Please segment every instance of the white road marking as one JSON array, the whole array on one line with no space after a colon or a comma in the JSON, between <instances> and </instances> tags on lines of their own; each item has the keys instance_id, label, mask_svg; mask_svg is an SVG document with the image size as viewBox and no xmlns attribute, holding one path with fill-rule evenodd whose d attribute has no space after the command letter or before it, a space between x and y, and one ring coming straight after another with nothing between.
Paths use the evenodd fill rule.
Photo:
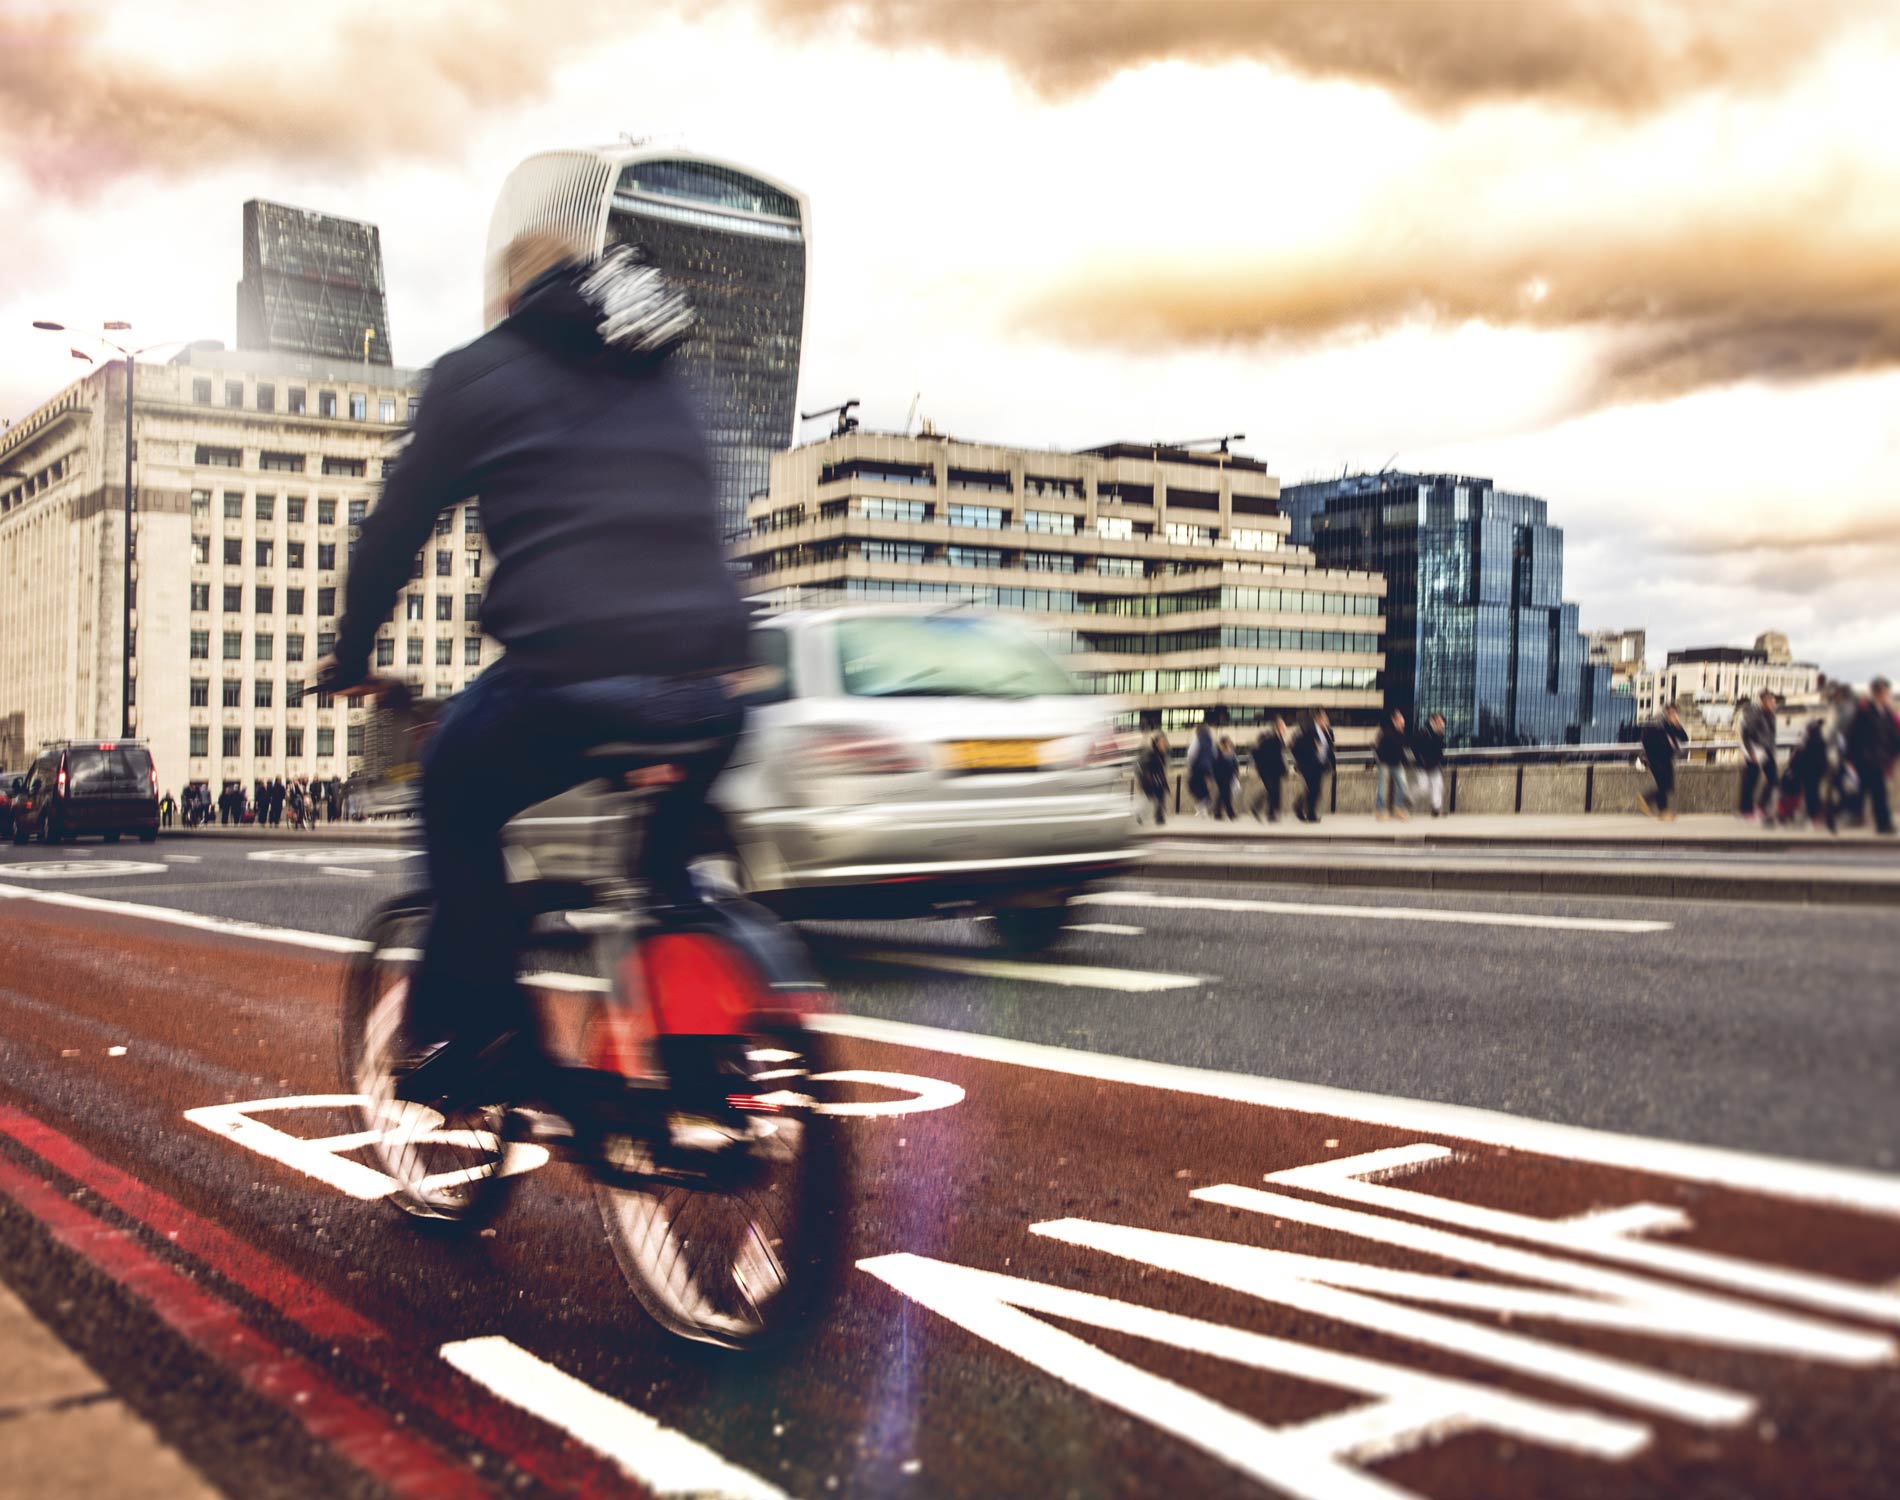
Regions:
<instances>
[{"instance_id":1,"label":"white road marking","mask_svg":"<svg viewBox=\"0 0 1900 1500\"><path fill-rule=\"evenodd\" d=\"M421 850L372 847L279 848L252 852L246 856L250 861L302 864L359 864L392 863L419 857Z\"/></svg>"},{"instance_id":2,"label":"white road marking","mask_svg":"<svg viewBox=\"0 0 1900 1500\"><path fill-rule=\"evenodd\" d=\"M38 862L0 862L0 877L15 879L49 880L87 878L114 878L168 872L165 864L119 860L98 860L81 863L67 860Z\"/></svg>"},{"instance_id":3,"label":"white road marking","mask_svg":"<svg viewBox=\"0 0 1900 1500\"><path fill-rule=\"evenodd\" d=\"M168 854L159 856L167 864L195 864L203 862L201 856L176 854Z\"/></svg>"},{"instance_id":4,"label":"white road marking","mask_svg":"<svg viewBox=\"0 0 1900 1500\"><path fill-rule=\"evenodd\" d=\"M944 954L877 949L864 951L858 956L870 962L936 970L983 978L1024 981L1074 987L1098 988L1138 993L1198 987L1202 981L1197 976L1072 965L1032 963Z\"/></svg>"},{"instance_id":5,"label":"white road marking","mask_svg":"<svg viewBox=\"0 0 1900 1500\"><path fill-rule=\"evenodd\" d=\"M1220 912L1436 923L1625 934L1646 934L1672 930L1674 924L1666 921L1578 917L1411 907L1288 902L1230 898L1175 896L1133 891L1101 891L1074 897L1071 904L1139 907Z\"/></svg>"},{"instance_id":6,"label":"white road marking","mask_svg":"<svg viewBox=\"0 0 1900 1500\"><path fill-rule=\"evenodd\" d=\"M1561 1124L1483 1109L1069 1049L994 1036L844 1014L820 1014L808 1019L812 1029L826 1033L1090 1079L1375 1124L1752 1193L1900 1218L1900 1176ZM359 940L65 892L27 889L0 882L0 898L114 915L340 954L362 952L369 946Z\"/></svg>"},{"instance_id":7,"label":"white road marking","mask_svg":"<svg viewBox=\"0 0 1900 1500\"><path fill-rule=\"evenodd\" d=\"M1109 922L1087 922L1067 925L1067 931L1123 936L1134 936L1143 935L1146 930L1142 927Z\"/></svg>"},{"instance_id":8,"label":"white road marking","mask_svg":"<svg viewBox=\"0 0 1900 1500\"><path fill-rule=\"evenodd\" d=\"M1368 1462L1472 1429L1483 1429L1610 1461L1626 1459L1645 1447L1650 1433L1644 1425L1288 1340L1279 1339L1093 1294L901 1253L861 1260L857 1266L920 1304L1035 1367L1165 1431L1283 1494L1313 1500L1409 1500L1410 1492L1364 1472L1352 1459ZM1032 1313L1110 1331L1368 1396L1370 1402L1303 1423L1270 1427L1117 1357Z\"/></svg>"},{"instance_id":9,"label":"white road marking","mask_svg":"<svg viewBox=\"0 0 1900 1500\"><path fill-rule=\"evenodd\" d=\"M345 866L326 865L320 867L320 873L351 878L373 878L376 872L370 870L358 869Z\"/></svg>"},{"instance_id":10,"label":"white road marking","mask_svg":"<svg viewBox=\"0 0 1900 1500\"><path fill-rule=\"evenodd\" d=\"M951 1107L963 1101L966 1096L964 1088L945 1081L892 1072L852 1069L813 1075L812 1082L849 1082L886 1088L909 1097L886 1100L826 1103L816 1106L819 1112L839 1116L884 1117L927 1112Z\"/></svg>"},{"instance_id":11,"label":"white road marking","mask_svg":"<svg viewBox=\"0 0 1900 1500\"><path fill-rule=\"evenodd\" d=\"M655 1496L697 1500L787 1500L783 1491L679 1432L585 1384L500 1336L490 1336L445 1344L439 1352L445 1361L496 1395L605 1455Z\"/></svg>"}]
</instances>

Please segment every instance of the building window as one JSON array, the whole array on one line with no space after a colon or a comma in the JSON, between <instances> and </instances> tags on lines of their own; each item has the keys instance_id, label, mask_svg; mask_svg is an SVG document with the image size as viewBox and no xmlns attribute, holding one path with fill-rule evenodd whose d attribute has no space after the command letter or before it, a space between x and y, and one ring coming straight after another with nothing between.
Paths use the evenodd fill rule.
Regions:
<instances>
[{"instance_id":1,"label":"building window","mask_svg":"<svg viewBox=\"0 0 1900 1500\"><path fill-rule=\"evenodd\" d=\"M301 728L291 727L286 730L285 754L287 758L295 759L303 757L303 744L304 734Z\"/></svg>"},{"instance_id":2,"label":"building window","mask_svg":"<svg viewBox=\"0 0 1900 1500\"><path fill-rule=\"evenodd\" d=\"M914 523L926 521L929 517L931 507L928 502L917 500L904 500L881 497L864 497L861 502L861 514L868 519Z\"/></svg>"},{"instance_id":3,"label":"building window","mask_svg":"<svg viewBox=\"0 0 1900 1500\"><path fill-rule=\"evenodd\" d=\"M1022 555L1022 566L1027 570L1073 574L1076 570L1076 559L1072 554L1037 551L1025 551Z\"/></svg>"},{"instance_id":4,"label":"building window","mask_svg":"<svg viewBox=\"0 0 1900 1500\"><path fill-rule=\"evenodd\" d=\"M480 578L482 569L482 557L480 552L471 550L466 553L466 575L471 578Z\"/></svg>"},{"instance_id":5,"label":"building window","mask_svg":"<svg viewBox=\"0 0 1900 1500\"><path fill-rule=\"evenodd\" d=\"M226 520L241 520L243 515L243 496L241 492L223 492L223 515Z\"/></svg>"},{"instance_id":6,"label":"building window","mask_svg":"<svg viewBox=\"0 0 1900 1500\"><path fill-rule=\"evenodd\" d=\"M449 512L443 512L436 517L434 524L434 532L437 537L448 536L452 530L453 517Z\"/></svg>"},{"instance_id":7,"label":"building window","mask_svg":"<svg viewBox=\"0 0 1900 1500\"><path fill-rule=\"evenodd\" d=\"M332 498L318 498L318 525L334 525L336 516L336 500Z\"/></svg>"},{"instance_id":8,"label":"building window","mask_svg":"<svg viewBox=\"0 0 1900 1500\"><path fill-rule=\"evenodd\" d=\"M241 752L241 729L234 727L225 727L221 733L222 754L227 758L236 758Z\"/></svg>"},{"instance_id":9,"label":"building window","mask_svg":"<svg viewBox=\"0 0 1900 1500\"><path fill-rule=\"evenodd\" d=\"M336 590L334 586L328 586L317 589L317 612L319 616L326 617L335 615L335 608Z\"/></svg>"},{"instance_id":10,"label":"building window","mask_svg":"<svg viewBox=\"0 0 1900 1500\"><path fill-rule=\"evenodd\" d=\"M360 422L367 420L367 396L361 393L352 393L349 397L349 414L351 420Z\"/></svg>"},{"instance_id":11,"label":"building window","mask_svg":"<svg viewBox=\"0 0 1900 1500\"><path fill-rule=\"evenodd\" d=\"M207 611L210 607L210 585L206 583L192 583L190 587L190 606L192 611Z\"/></svg>"},{"instance_id":12,"label":"building window","mask_svg":"<svg viewBox=\"0 0 1900 1500\"><path fill-rule=\"evenodd\" d=\"M269 633L259 632L254 635L254 660L261 662L273 660L274 637Z\"/></svg>"},{"instance_id":13,"label":"building window","mask_svg":"<svg viewBox=\"0 0 1900 1500\"><path fill-rule=\"evenodd\" d=\"M259 727L254 730L254 756L261 758L267 758L272 754L273 736L273 729L266 727Z\"/></svg>"},{"instance_id":14,"label":"building window","mask_svg":"<svg viewBox=\"0 0 1900 1500\"><path fill-rule=\"evenodd\" d=\"M413 396L406 399L406 420L413 422L418 414L420 403L419 398Z\"/></svg>"},{"instance_id":15,"label":"building window","mask_svg":"<svg viewBox=\"0 0 1900 1500\"><path fill-rule=\"evenodd\" d=\"M225 566L242 566L242 542L240 538L225 538L223 544L223 558Z\"/></svg>"},{"instance_id":16,"label":"building window","mask_svg":"<svg viewBox=\"0 0 1900 1500\"><path fill-rule=\"evenodd\" d=\"M192 380L192 398L195 404L210 405L212 398L212 381L206 377Z\"/></svg>"},{"instance_id":17,"label":"building window","mask_svg":"<svg viewBox=\"0 0 1900 1500\"><path fill-rule=\"evenodd\" d=\"M203 536L193 536L191 540L191 549L192 563L200 565L208 565L210 556L210 538Z\"/></svg>"},{"instance_id":18,"label":"building window","mask_svg":"<svg viewBox=\"0 0 1900 1500\"><path fill-rule=\"evenodd\" d=\"M240 585L227 584L222 587L222 612L233 614L242 612L242 589Z\"/></svg>"},{"instance_id":19,"label":"building window","mask_svg":"<svg viewBox=\"0 0 1900 1500\"><path fill-rule=\"evenodd\" d=\"M305 544L299 541L287 542L286 553L286 563L288 568L294 570L302 570L305 565Z\"/></svg>"},{"instance_id":20,"label":"building window","mask_svg":"<svg viewBox=\"0 0 1900 1500\"><path fill-rule=\"evenodd\" d=\"M285 658L286 662L302 662L304 658L305 636L300 633L287 633Z\"/></svg>"},{"instance_id":21,"label":"building window","mask_svg":"<svg viewBox=\"0 0 1900 1500\"><path fill-rule=\"evenodd\" d=\"M286 707L292 709L301 708L304 694L304 683L292 677L286 683Z\"/></svg>"},{"instance_id":22,"label":"building window","mask_svg":"<svg viewBox=\"0 0 1900 1500\"><path fill-rule=\"evenodd\" d=\"M1001 549L981 547L947 546L944 550L945 559L951 567L996 569L1003 565L1003 554Z\"/></svg>"},{"instance_id":23,"label":"building window","mask_svg":"<svg viewBox=\"0 0 1900 1500\"><path fill-rule=\"evenodd\" d=\"M328 692L318 692L316 705L319 710L328 710L333 708L335 694Z\"/></svg>"},{"instance_id":24,"label":"building window","mask_svg":"<svg viewBox=\"0 0 1900 1500\"><path fill-rule=\"evenodd\" d=\"M366 472L365 460L326 456L322 459L322 473L327 476L340 477L364 477Z\"/></svg>"},{"instance_id":25,"label":"building window","mask_svg":"<svg viewBox=\"0 0 1900 1500\"><path fill-rule=\"evenodd\" d=\"M377 639L375 647L375 658L377 667L388 667L394 665L394 641L390 639Z\"/></svg>"},{"instance_id":26,"label":"building window","mask_svg":"<svg viewBox=\"0 0 1900 1500\"><path fill-rule=\"evenodd\" d=\"M385 424L393 424L396 420L396 401L392 398L384 397L379 399L379 420Z\"/></svg>"},{"instance_id":27,"label":"building window","mask_svg":"<svg viewBox=\"0 0 1900 1500\"><path fill-rule=\"evenodd\" d=\"M223 707L233 709L241 707L241 681L234 679L225 679L221 685L221 701Z\"/></svg>"},{"instance_id":28,"label":"building window","mask_svg":"<svg viewBox=\"0 0 1900 1500\"><path fill-rule=\"evenodd\" d=\"M440 621L451 621L453 617L453 599L451 595L444 594L436 596L435 603L435 620Z\"/></svg>"},{"instance_id":29,"label":"building window","mask_svg":"<svg viewBox=\"0 0 1900 1500\"><path fill-rule=\"evenodd\" d=\"M189 706L196 708L208 707L209 699L209 679L193 678L190 682Z\"/></svg>"},{"instance_id":30,"label":"building window","mask_svg":"<svg viewBox=\"0 0 1900 1500\"><path fill-rule=\"evenodd\" d=\"M463 616L466 621L477 621L480 614L480 602L481 596L477 593L466 593L464 597Z\"/></svg>"},{"instance_id":31,"label":"building window","mask_svg":"<svg viewBox=\"0 0 1900 1500\"><path fill-rule=\"evenodd\" d=\"M289 496L286 501L287 515L287 521L293 524L300 524L305 521L306 513L306 498L301 496Z\"/></svg>"},{"instance_id":32,"label":"building window","mask_svg":"<svg viewBox=\"0 0 1900 1500\"><path fill-rule=\"evenodd\" d=\"M242 380L226 380L225 385L225 406L235 408L242 407L244 403L244 388Z\"/></svg>"},{"instance_id":33,"label":"building window","mask_svg":"<svg viewBox=\"0 0 1900 1500\"><path fill-rule=\"evenodd\" d=\"M479 666L481 658L481 641L479 637L467 637L464 642L464 661L467 666Z\"/></svg>"},{"instance_id":34,"label":"building window","mask_svg":"<svg viewBox=\"0 0 1900 1500\"><path fill-rule=\"evenodd\" d=\"M336 639L336 633L332 630L319 630L317 640L317 648L319 656L328 656L334 654Z\"/></svg>"},{"instance_id":35,"label":"building window","mask_svg":"<svg viewBox=\"0 0 1900 1500\"><path fill-rule=\"evenodd\" d=\"M254 612L258 614L270 614L274 612L274 587L261 585L255 587Z\"/></svg>"},{"instance_id":36,"label":"building window","mask_svg":"<svg viewBox=\"0 0 1900 1500\"><path fill-rule=\"evenodd\" d=\"M470 505L463 511L463 528L465 535L478 535L481 529L478 509Z\"/></svg>"},{"instance_id":37,"label":"building window","mask_svg":"<svg viewBox=\"0 0 1900 1500\"><path fill-rule=\"evenodd\" d=\"M240 631L224 631L222 641L222 658L227 661L241 660L242 651L242 636Z\"/></svg>"},{"instance_id":38,"label":"building window","mask_svg":"<svg viewBox=\"0 0 1900 1500\"><path fill-rule=\"evenodd\" d=\"M209 660L209 630L192 630L190 634L189 650L190 658L194 660Z\"/></svg>"},{"instance_id":39,"label":"building window","mask_svg":"<svg viewBox=\"0 0 1900 1500\"><path fill-rule=\"evenodd\" d=\"M446 638L436 640L436 666L447 666L452 665L453 640Z\"/></svg>"},{"instance_id":40,"label":"building window","mask_svg":"<svg viewBox=\"0 0 1900 1500\"><path fill-rule=\"evenodd\" d=\"M259 459L259 468L268 471L301 473L305 472L306 458L305 454L279 451L261 451Z\"/></svg>"},{"instance_id":41,"label":"building window","mask_svg":"<svg viewBox=\"0 0 1900 1500\"><path fill-rule=\"evenodd\" d=\"M925 559L927 549L924 544L867 541L860 544L860 555L868 561L911 564L922 563Z\"/></svg>"},{"instance_id":42,"label":"building window","mask_svg":"<svg viewBox=\"0 0 1900 1500\"><path fill-rule=\"evenodd\" d=\"M329 391L320 391L318 397L318 412L321 417L328 418L334 418L337 414L337 396L335 392Z\"/></svg>"},{"instance_id":43,"label":"building window","mask_svg":"<svg viewBox=\"0 0 1900 1500\"><path fill-rule=\"evenodd\" d=\"M423 617L423 599L421 595L413 593L405 594L405 619L409 621L421 621Z\"/></svg>"},{"instance_id":44,"label":"building window","mask_svg":"<svg viewBox=\"0 0 1900 1500\"><path fill-rule=\"evenodd\" d=\"M300 587L287 589L285 611L288 616L300 616L305 613L306 590Z\"/></svg>"},{"instance_id":45,"label":"building window","mask_svg":"<svg viewBox=\"0 0 1900 1500\"><path fill-rule=\"evenodd\" d=\"M304 414L306 407L306 393L303 387L292 386L287 389L287 413L294 415Z\"/></svg>"},{"instance_id":46,"label":"building window","mask_svg":"<svg viewBox=\"0 0 1900 1500\"><path fill-rule=\"evenodd\" d=\"M319 758L333 756L335 734L333 728L319 726L316 732L316 753Z\"/></svg>"},{"instance_id":47,"label":"building window","mask_svg":"<svg viewBox=\"0 0 1900 1500\"><path fill-rule=\"evenodd\" d=\"M366 517L367 501L363 499L353 499L348 502L347 515L349 524L353 526L361 525Z\"/></svg>"},{"instance_id":48,"label":"building window","mask_svg":"<svg viewBox=\"0 0 1900 1500\"><path fill-rule=\"evenodd\" d=\"M192 726L189 730L189 754L193 757L203 757L208 755L208 726Z\"/></svg>"},{"instance_id":49,"label":"building window","mask_svg":"<svg viewBox=\"0 0 1900 1500\"><path fill-rule=\"evenodd\" d=\"M1003 528L1005 512L998 507L953 503L947 506L947 521L950 526L992 530Z\"/></svg>"},{"instance_id":50,"label":"building window","mask_svg":"<svg viewBox=\"0 0 1900 1500\"><path fill-rule=\"evenodd\" d=\"M254 499L254 511L255 519L260 522L273 522L275 518L275 496L270 494L257 494Z\"/></svg>"},{"instance_id":51,"label":"building window","mask_svg":"<svg viewBox=\"0 0 1900 1500\"><path fill-rule=\"evenodd\" d=\"M1023 529L1028 532L1059 535L1074 535L1078 528L1079 517L1065 513L1034 510L1025 510L1023 517Z\"/></svg>"},{"instance_id":52,"label":"building window","mask_svg":"<svg viewBox=\"0 0 1900 1500\"><path fill-rule=\"evenodd\" d=\"M349 725L347 731L347 753L351 756L360 756L363 752L365 734L363 724Z\"/></svg>"},{"instance_id":53,"label":"building window","mask_svg":"<svg viewBox=\"0 0 1900 1500\"><path fill-rule=\"evenodd\" d=\"M423 643L421 639L416 637L410 637L406 643L406 663L412 666L421 665L423 660Z\"/></svg>"},{"instance_id":54,"label":"building window","mask_svg":"<svg viewBox=\"0 0 1900 1500\"><path fill-rule=\"evenodd\" d=\"M435 577L452 577L452 554L445 550L437 550L434 556L434 563Z\"/></svg>"},{"instance_id":55,"label":"building window","mask_svg":"<svg viewBox=\"0 0 1900 1500\"><path fill-rule=\"evenodd\" d=\"M1096 572L1102 576L1141 577L1144 571L1140 559L1117 557L1097 557L1095 561Z\"/></svg>"},{"instance_id":56,"label":"building window","mask_svg":"<svg viewBox=\"0 0 1900 1500\"><path fill-rule=\"evenodd\" d=\"M210 511L210 491L194 489L191 493L190 504L190 513L193 520L204 519L208 520Z\"/></svg>"},{"instance_id":57,"label":"building window","mask_svg":"<svg viewBox=\"0 0 1900 1500\"><path fill-rule=\"evenodd\" d=\"M263 709L267 709L273 707L273 684L270 679L260 678L254 681L254 694L253 707Z\"/></svg>"},{"instance_id":58,"label":"building window","mask_svg":"<svg viewBox=\"0 0 1900 1500\"><path fill-rule=\"evenodd\" d=\"M317 546L317 567L320 572L333 571L335 566L336 545L330 542L319 542Z\"/></svg>"},{"instance_id":59,"label":"building window","mask_svg":"<svg viewBox=\"0 0 1900 1500\"><path fill-rule=\"evenodd\" d=\"M258 539L255 543L255 565L260 568L266 568L272 566L274 557L274 543L267 539Z\"/></svg>"},{"instance_id":60,"label":"building window","mask_svg":"<svg viewBox=\"0 0 1900 1500\"><path fill-rule=\"evenodd\" d=\"M275 388L273 384L260 381L256 388L256 409L261 412L273 412L275 408Z\"/></svg>"}]
</instances>

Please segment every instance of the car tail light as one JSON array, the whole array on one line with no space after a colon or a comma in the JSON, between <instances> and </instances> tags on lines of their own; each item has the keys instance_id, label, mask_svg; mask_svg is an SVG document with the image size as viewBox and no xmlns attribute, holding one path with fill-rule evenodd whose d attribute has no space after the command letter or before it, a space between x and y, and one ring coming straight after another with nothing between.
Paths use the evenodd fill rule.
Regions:
<instances>
[{"instance_id":1,"label":"car tail light","mask_svg":"<svg viewBox=\"0 0 1900 1500\"><path fill-rule=\"evenodd\" d=\"M155 795L158 787L158 779L156 769L155 760L148 759L148 765L151 785Z\"/></svg>"},{"instance_id":2,"label":"car tail light","mask_svg":"<svg viewBox=\"0 0 1900 1500\"><path fill-rule=\"evenodd\" d=\"M1126 737L1110 731L1099 734L1093 741L1082 760L1085 767L1097 767L1114 765L1127 759L1131 750Z\"/></svg>"},{"instance_id":3,"label":"car tail light","mask_svg":"<svg viewBox=\"0 0 1900 1500\"><path fill-rule=\"evenodd\" d=\"M58 795L65 795L67 784L67 773L63 764L58 771L56 781Z\"/></svg>"},{"instance_id":4,"label":"car tail light","mask_svg":"<svg viewBox=\"0 0 1900 1500\"><path fill-rule=\"evenodd\" d=\"M800 772L818 775L858 775L914 772L927 769L927 763L917 748L887 735L868 729L834 728L808 731L798 754Z\"/></svg>"}]
</instances>

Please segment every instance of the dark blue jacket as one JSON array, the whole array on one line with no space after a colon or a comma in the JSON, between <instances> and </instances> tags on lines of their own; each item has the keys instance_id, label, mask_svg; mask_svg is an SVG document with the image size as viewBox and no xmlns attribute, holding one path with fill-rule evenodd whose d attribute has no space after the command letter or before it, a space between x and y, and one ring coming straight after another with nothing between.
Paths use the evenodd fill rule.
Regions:
<instances>
[{"instance_id":1,"label":"dark blue jacket","mask_svg":"<svg viewBox=\"0 0 1900 1500\"><path fill-rule=\"evenodd\" d=\"M482 626L522 662L572 680L618 675L677 675L740 666L745 660L746 612L723 553L712 477L699 419L684 384L667 360L668 344L627 336L627 318L609 326L608 312L623 312L627 294L599 290L602 273L552 272L530 287L511 316L477 340L444 356L433 370L409 443L357 543L335 652L343 681L361 680L374 642L442 510L476 495L493 564L482 609Z\"/></svg>"}]
</instances>

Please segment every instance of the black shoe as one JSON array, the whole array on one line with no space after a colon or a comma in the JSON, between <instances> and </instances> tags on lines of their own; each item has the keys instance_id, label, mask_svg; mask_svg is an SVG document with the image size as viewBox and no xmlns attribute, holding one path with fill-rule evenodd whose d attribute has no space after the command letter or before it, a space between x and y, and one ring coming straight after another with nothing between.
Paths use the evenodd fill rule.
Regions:
<instances>
[{"instance_id":1,"label":"black shoe","mask_svg":"<svg viewBox=\"0 0 1900 1500\"><path fill-rule=\"evenodd\" d=\"M482 1044L465 1038L452 1038L419 1047L392 1068L395 1098L405 1102L432 1107L442 1112L513 1100L533 1092L535 1053L519 1031L509 1031Z\"/></svg>"}]
</instances>

